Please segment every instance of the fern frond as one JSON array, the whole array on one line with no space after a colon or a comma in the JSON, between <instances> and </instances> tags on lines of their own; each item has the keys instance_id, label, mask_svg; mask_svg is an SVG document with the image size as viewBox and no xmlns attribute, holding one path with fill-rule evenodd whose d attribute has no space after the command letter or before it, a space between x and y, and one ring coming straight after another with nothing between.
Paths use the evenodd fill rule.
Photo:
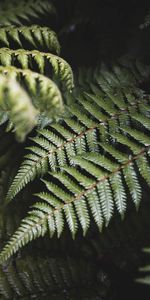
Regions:
<instances>
[{"instance_id":1,"label":"fern frond","mask_svg":"<svg viewBox=\"0 0 150 300\"><path fill-rule=\"evenodd\" d=\"M52 80L45 76L41 74L34 72L30 70L26 69L25 70L13 67L4 67L0 66L0 73L7 76L11 75L12 76L18 81L22 84L23 83L32 98L33 103L38 110L42 113L44 112L48 117L53 118L60 113L62 113L64 108L63 106L63 102L62 97L60 91L57 86Z\"/></svg>"},{"instance_id":2,"label":"fern frond","mask_svg":"<svg viewBox=\"0 0 150 300\"><path fill-rule=\"evenodd\" d=\"M64 222L65 220L74 239L79 223L82 228L84 236L90 225L90 213L101 231L103 225L107 226L114 213L115 207L123 218L126 210L127 193L123 183L125 181L130 193L133 202L138 208L141 197L141 188L136 173L137 167L142 177L150 184L149 178L150 170L147 159L147 154L150 148L150 139L149 146L145 145L141 148L127 137L117 133L113 136L122 144L129 142L129 146L132 150L130 156L125 156L123 162L118 164L117 152L115 156L116 161L98 153L88 153L82 157L78 156L72 158L73 167L63 167L63 172L51 173L51 181L43 180L49 192L44 192L37 195L44 201L33 204L33 209L27 217L5 247L0 256L1 263L5 260L19 249L30 241L40 236L44 236L48 229L49 230L51 238L56 231L59 238L64 228ZM111 155L111 148L108 147L109 154ZM144 161L143 168L141 165ZM115 152L114 147L113 158Z\"/></svg>"},{"instance_id":3,"label":"fern frond","mask_svg":"<svg viewBox=\"0 0 150 300\"><path fill-rule=\"evenodd\" d=\"M20 65L22 69L34 69L33 65L36 64L39 70L39 72L43 74L45 71L46 63L49 63L52 67L54 74L58 80L62 81L67 90L72 90L73 86L73 76L71 68L67 62L61 58L57 56L50 53L47 53L41 52L37 50L30 51L22 49L16 50L12 50L8 48L0 48L0 64L7 67L10 66L16 66Z\"/></svg>"},{"instance_id":4,"label":"fern frond","mask_svg":"<svg viewBox=\"0 0 150 300\"><path fill-rule=\"evenodd\" d=\"M41 27L37 25L25 26L14 26L10 25L12 26L6 26L0 27L0 41L1 47L6 47L11 48L12 41L13 43L13 47L15 48L17 47L27 49L29 47L34 50L39 48L39 45L44 50L45 48L52 52L59 54L60 52L60 46L55 32L50 29L51 28L45 27ZM24 45L23 41L27 41L27 45Z\"/></svg>"},{"instance_id":5,"label":"fern frond","mask_svg":"<svg viewBox=\"0 0 150 300\"><path fill-rule=\"evenodd\" d=\"M19 2L16 0L12 0L11 2L8 0L6 0L1 3L0 4L0 16L1 24L4 25L18 24L19 25L23 23L21 22L25 22L28 24L32 23L31 19L32 17L38 19L43 15L56 13L55 12L55 8L54 7L49 1L45 0L41 2L40 0L30 0L24 1L26 0L20 0Z\"/></svg>"},{"instance_id":6,"label":"fern frond","mask_svg":"<svg viewBox=\"0 0 150 300\"><path fill-rule=\"evenodd\" d=\"M32 103L30 99L26 93L20 86L13 77L11 77L5 78L7 77L1 75L0 78L0 110L5 113L7 113L8 117L12 123L15 128L15 133L18 140L23 141L28 133L33 129L37 122L37 112Z\"/></svg>"},{"instance_id":7,"label":"fern frond","mask_svg":"<svg viewBox=\"0 0 150 300\"><path fill-rule=\"evenodd\" d=\"M124 125L132 126L133 121L136 127L137 125L134 118L135 114L145 117L149 108L149 101L144 98L140 100L127 100L126 102L117 96L114 96L113 99L104 99L100 96L96 96L91 94L80 96L77 104L71 106L70 109L73 117L67 118L59 124L53 124L50 128L39 131L40 135L37 137L33 138L33 142L37 144L37 146L30 147L30 154L27 155L8 193L7 201L9 201L29 182L35 179L36 176L41 177L47 172L49 168L54 171L59 168L61 168L65 165L72 165L72 158L76 155L83 154L88 151L99 151L99 142L111 140L111 135L113 131L118 131L118 127ZM147 119L143 123L147 126Z\"/></svg>"},{"instance_id":8,"label":"fern frond","mask_svg":"<svg viewBox=\"0 0 150 300\"><path fill-rule=\"evenodd\" d=\"M49 229L51 237L56 231L59 238L67 222L67 224L74 238L80 224L84 235L89 228L92 216L100 230L104 225L108 225L116 209L123 218L126 211L127 201L127 196L129 193L133 204L138 208L141 200L141 187L139 175L150 185L149 149L150 145L149 130L149 112L150 110L149 99L139 88L135 88L130 76L120 76L120 82L113 71L113 75L108 76L106 70L103 70L104 75L100 74L98 78L98 85L92 85L93 92L95 90L96 94L87 92L83 94L80 93L76 102L70 106L71 117L65 118L58 123L53 123L49 128L38 131L38 135L31 139L35 145L28 147L30 153L26 155L25 159L9 190L6 200L8 202L31 181L37 177L41 178L51 170L51 182L44 181L49 191L48 193L43 193L39 194L42 201L35 204L33 209L12 238L2 253L2 260L31 240L44 235ZM115 74L119 74L120 70L118 69ZM106 80L105 76L111 78ZM128 81L131 81L128 88Z\"/></svg>"}]
</instances>

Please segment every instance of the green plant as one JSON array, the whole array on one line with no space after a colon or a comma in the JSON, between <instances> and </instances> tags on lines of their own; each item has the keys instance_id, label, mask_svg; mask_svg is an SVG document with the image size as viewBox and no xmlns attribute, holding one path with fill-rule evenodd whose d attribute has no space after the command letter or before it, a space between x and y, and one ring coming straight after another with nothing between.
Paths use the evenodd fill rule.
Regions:
<instances>
[{"instance_id":1,"label":"green plant","mask_svg":"<svg viewBox=\"0 0 150 300\"><path fill-rule=\"evenodd\" d=\"M150 140L149 137L149 119L147 115L149 108L149 101L146 95L139 89L137 89L137 99L133 94L133 88L131 83L130 92L128 87L122 85L115 74L107 72L107 80L113 80L111 87L100 75L97 79L102 88L99 88L99 95L89 94L80 94L78 101L69 108L72 115L62 120L56 124L52 124L50 128L38 131L38 135L31 140L38 145L28 147L30 154L28 154L11 186L6 198L6 202L10 201L27 183L48 173L49 175L49 181L44 181L48 190L37 195L44 201L40 201L33 205L33 209L29 214L2 253L1 257L5 259L23 245L35 238L45 234L48 228L51 237L57 231L58 238L60 236L64 226L64 220L66 219L73 237L75 237L79 222L85 235L89 227L91 215L101 231L103 224L108 225L116 207L121 216L125 214L127 202L127 191L129 191L132 200L136 207L139 207L141 196L141 187L138 177L138 171L149 185L149 167L148 160ZM118 93L115 97L111 94L112 90L116 88L116 85L120 85L120 92L118 86ZM114 66L117 73L121 75L121 69ZM102 96L107 92L107 98L104 100ZM122 145L122 151L118 150L120 145ZM128 94L125 93L128 88ZM104 74L102 69L101 73Z\"/></svg>"},{"instance_id":2,"label":"green plant","mask_svg":"<svg viewBox=\"0 0 150 300\"><path fill-rule=\"evenodd\" d=\"M78 64L68 56L67 63L67 39L72 35L76 37L74 31L83 30L85 25L90 27L89 35L92 39L94 31L98 46L100 37L97 31L99 22L94 5L88 4L84 13L81 3L76 3L64 1L59 7L58 1L14 1L10 2L6 1L1 4L0 49L0 133L3 142L0 148L0 183L1 231L5 230L3 219L9 220L14 232L0 253L0 262L2 266L2 277L6 275L4 264L14 254L24 246L34 240L47 234L52 238L59 238L64 234L70 232L73 239L87 235L98 227L101 236L106 227L111 227L113 220L128 217L134 206L139 211L140 204L144 205L144 194L150 183L150 98L148 85L150 74L150 64L143 60L143 55L134 56L128 38L126 47L129 51L115 57L105 59L99 50L99 45L95 53L89 55L87 62ZM11 297L28 297L22 290L22 282L17 281L18 288L10 288L3 278L1 285L1 292L7 300ZM17 207L21 212L19 218L21 222L19 226L16 211ZM60 11L63 4L67 8L61 16ZM8 210L12 209L14 216L7 215ZM14 274L14 267L10 267L10 274ZM35 262L29 258L30 263L34 268ZM74 14L70 20L68 16L74 10ZM45 293L45 285L39 292ZM42 269L40 262L35 268ZM60 55L61 46L64 59ZM17 274L18 272L18 262L16 258ZM132 29L136 27L133 21ZM94 56L98 57L94 63ZM90 63L92 55L93 63ZM2 289L6 283L6 289ZM73 295L71 299L78 297ZM16 218L17 222L12 221Z\"/></svg>"}]
</instances>

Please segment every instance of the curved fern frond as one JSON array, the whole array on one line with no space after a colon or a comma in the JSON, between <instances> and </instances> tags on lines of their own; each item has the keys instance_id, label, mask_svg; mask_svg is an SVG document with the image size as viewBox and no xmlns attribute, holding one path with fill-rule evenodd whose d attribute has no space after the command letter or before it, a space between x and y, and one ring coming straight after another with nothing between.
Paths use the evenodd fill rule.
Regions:
<instances>
[{"instance_id":1,"label":"curved fern frond","mask_svg":"<svg viewBox=\"0 0 150 300\"><path fill-rule=\"evenodd\" d=\"M39 136L32 139L37 146L30 147L30 154L27 155L8 193L7 201L9 201L29 182L35 179L36 176L41 177L50 169L50 170L54 171L59 168L61 169L64 165L72 165L72 158L77 155L81 155L88 151L99 152L99 142L105 141L114 140L114 137L110 138L113 131L118 131L118 127L124 125L130 126L134 123L136 128L139 125L147 127L148 118L147 114L150 109L149 102L145 97L140 100L130 98L126 99L115 96L111 99L105 99L100 96L91 95L91 94L81 96L78 100L78 104L72 105L70 109L72 117L64 119L64 121L58 124L53 124L49 129L39 130ZM141 123L141 119L137 120L142 115L142 125Z\"/></svg>"},{"instance_id":2,"label":"curved fern frond","mask_svg":"<svg viewBox=\"0 0 150 300\"><path fill-rule=\"evenodd\" d=\"M10 75L14 77L17 81L24 84L27 90L32 98L33 103L38 110L42 113L44 112L47 116L53 118L60 113L62 113L64 108L63 106L63 102L62 97L60 91L54 81L43 75L32 71L27 69L23 70L18 68L12 67L4 67L0 66L0 73L1 73L8 76Z\"/></svg>"},{"instance_id":3,"label":"curved fern frond","mask_svg":"<svg viewBox=\"0 0 150 300\"><path fill-rule=\"evenodd\" d=\"M16 24L20 25L23 22L29 24L32 22L31 19L32 17L36 19L39 19L42 15L51 14L55 13L55 9L53 5L48 1L46 0L42 1L38 0L20 0L19 2L16 0L12 0L11 2L8 0L6 0L1 3L0 4L0 23L3 25L7 25Z\"/></svg>"},{"instance_id":4,"label":"curved fern frond","mask_svg":"<svg viewBox=\"0 0 150 300\"><path fill-rule=\"evenodd\" d=\"M15 128L15 133L18 140L23 141L28 133L30 132L37 123L37 111L32 104L32 103L26 92L21 88L13 77L11 76L7 78L6 77L1 75L0 78L0 109L5 115L5 112Z\"/></svg>"},{"instance_id":5,"label":"curved fern frond","mask_svg":"<svg viewBox=\"0 0 150 300\"><path fill-rule=\"evenodd\" d=\"M73 74L70 66L66 61L59 57L50 53L47 53L41 52L37 50L30 51L22 49L16 50L12 50L8 48L1 48L0 51L0 64L7 67L10 66L16 66L20 65L22 69L29 69L34 70L34 69L33 65L37 65L39 72L43 74L45 72L46 64L47 63L49 63L52 67L55 77L59 80L63 82L66 89L70 91L73 87Z\"/></svg>"},{"instance_id":6,"label":"curved fern frond","mask_svg":"<svg viewBox=\"0 0 150 300\"><path fill-rule=\"evenodd\" d=\"M25 26L14 26L10 25L12 26L6 26L0 27L0 43L2 47L7 47L11 48L12 43L13 41L13 46L15 50L16 48L17 47L27 49L29 47L34 50L35 49L41 47L42 47L44 51L45 47L47 49L51 52L53 52L59 54L60 52L60 46L55 32L50 29L51 28L45 27L41 27L37 25ZM26 41L27 45L22 42Z\"/></svg>"}]
</instances>

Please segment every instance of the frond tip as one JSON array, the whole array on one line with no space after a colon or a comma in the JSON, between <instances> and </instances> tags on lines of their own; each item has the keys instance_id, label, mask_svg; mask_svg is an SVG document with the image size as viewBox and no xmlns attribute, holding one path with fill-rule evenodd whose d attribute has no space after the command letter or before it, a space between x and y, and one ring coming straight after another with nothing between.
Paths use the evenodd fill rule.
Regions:
<instances>
[{"instance_id":1,"label":"frond tip","mask_svg":"<svg viewBox=\"0 0 150 300\"><path fill-rule=\"evenodd\" d=\"M7 77L0 75L0 110L4 116L5 114L11 122L14 127L15 132L16 136L19 141L24 141L24 140L26 136L33 128L37 123L37 111L32 104L31 100L27 94L20 86L12 76Z\"/></svg>"}]
</instances>

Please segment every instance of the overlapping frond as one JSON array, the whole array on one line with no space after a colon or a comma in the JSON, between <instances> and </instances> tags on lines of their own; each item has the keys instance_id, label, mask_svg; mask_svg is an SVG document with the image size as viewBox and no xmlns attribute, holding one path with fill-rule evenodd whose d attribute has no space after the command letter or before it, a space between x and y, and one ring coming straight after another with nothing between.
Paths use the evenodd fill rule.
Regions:
<instances>
[{"instance_id":1,"label":"overlapping frond","mask_svg":"<svg viewBox=\"0 0 150 300\"><path fill-rule=\"evenodd\" d=\"M44 113L48 116L52 118L53 118L60 113L62 113L64 108L63 107L63 102L62 97L60 91L57 86L52 80L45 76L36 72L34 72L28 69L25 69L25 70L10 66L11 67L6 67L0 66L0 73L1 73L8 76L10 75L14 78L21 84L23 84L30 95L33 103L40 113Z\"/></svg>"},{"instance_id":2,"label":"overlapping frond","mask_svg":"<svg viewBox=\"0 0 150 300\"><path fill-rule=\"evenodd\" d=\"M7 48L0 48L0 72L5 75L10 76L17 80L22 85L27 89L34 105L37 110L38 117L36 120L35 125L43 126L42 124L48 117L49 122L57 116L63 113L64 109L61 93L55 82L56 81L64 84L65 89L71 91L73 87L73 76L71 68L66 61L54 54L41 52L37 50L26 50L24 49L14 50ZM22 38L28 41L36 49L36 42L41 46L46 47L51 51L59 52L60 48L56 35L53 31L46 27L40 27L36 25L29 26L31 27L23 26L18 27L12 26L4 26L0 28L0 39L2 43L6 44L10 47L9 41L11 40L16 43L18 46L23 47L22 42ZM8 114L1 110L1 123L7 121ZM30 130L26 130L26 126L24 129L24 135L20 139L24 140L25 137ZM46 68L48 72L47 77L42 74L46 72ZM11 123L10 123L8 128L12 129ZM26 122L30 127L30 121ZM34 68L37 72L33 72ZM17 117L21 118L21 114ZM22 126L24 128L24 120ZM52 79L48 78L52 77Z\"/></svg>"},{"instance_id":3,"label":"overlapping frond","mask_svg":"<svg viewBox=\"0 0 150 300\"><path fill-rule=\"evenodd\" d=\"M61 58L57 56L50 53L47 53L41 52L37 50L30 51L22 49L16 50L12 50L8 48L0 48L0 64L4 66L18 66L18 63L22 69L29 69L34 70L33 64L34 66L34 64L38 67L38 72L42 74L45 72L46 64L47 63L48 63L52 66L53 72L57 79L63 82L66 89L71 90L72 90L73 86L73 76L71 68L67 62Z\"/></svg>"},{"instance_id":4,"label":"overlapping frond","mask_svg":"<svg viewBox=\"0 0 150 300\"><path fill-rule=\"evenodd\" d=\"M27 94L20 86L12 76L6 78L5 76L1 75L0 78L0 111L7 115L9 119L12 123L15 129L15 132L17 139L23 141L28 133L33 129L37 122L37 112L32 103L28 95Z\"/></svg>"},{"instance_id":5,"label":"overlapping frond","mask_svg":"<svg viewBox=\"0 0 150 300\"><path fill-rule=\"evenodd\" d=\"M22 0L18 1L16 0L8 1L10 0L6 0L0 3L0 23L4 25L16 24L20 25L24 22L28 24L32 23L32 18L39 19L42 15L51 14L55 13L55 9L53 5L47 0L42 1L38 0Z\"/></svg>"},{"instance_id":6,"label":"overlapping frond","mask_svg":"<svg viewBox=\"0 0 150 300\"><path fill-rule=\"evenodd\" d=\"M56 83L56 80L59 85L63 85L65 89L71 91L73 87L73 76L71 68L67 62L58 56L51 53L59 54L60 50L60 46L55 32L48 27L44 27L36 25L25 26L20 24L20 20L25 21L23 22L30 20L31 16L35 19L38 15L41 17L43 13L50 13L50 11L54 12L53 6L47 1L39 2L41 1L20 1L19 4L15 0L10 3L6 0L1 6L1 13L2 15L0 31L0 40L1 46L6 46L9 48L0 48L0 72L13 76L22 84L25 85L35 106L40 112L38 124L46 123L47 117L50 121L63 111L63 105L61 93ZM5 16L6 14L6 20L9 20L11 24L11 18L14 18L16 25L11 25L3 23L3 15L5 20ZM42 52L35 49L46 50L53 53ZM7 119L2 112L2 120ZM45 73L48 77L41 76ZM34 73L30 71L34 70L38 72ZM53 79L49 79L50 76Z\"/></svg>"},{"instance_id":7,"label":"overlapping frond","mask_svg":"<svg viewBox=\"0 0 150 300\"><path fill-rule=\"evenodd\" d=\"M53 53L55 53L59 54L60 52L60 46L57 37L56 33L53 31L48 27L42 27L37 25L25 26L17 26L11 25L9 26L1 26L0 29L0 41L1 47L5 47L5 46L9 48L13 47L14 49L19 48L27 49L29 48L35 50L35 49L39 49L39 47L43 49L43 51L46 49Z\"/></svg>"}]
</instances>

